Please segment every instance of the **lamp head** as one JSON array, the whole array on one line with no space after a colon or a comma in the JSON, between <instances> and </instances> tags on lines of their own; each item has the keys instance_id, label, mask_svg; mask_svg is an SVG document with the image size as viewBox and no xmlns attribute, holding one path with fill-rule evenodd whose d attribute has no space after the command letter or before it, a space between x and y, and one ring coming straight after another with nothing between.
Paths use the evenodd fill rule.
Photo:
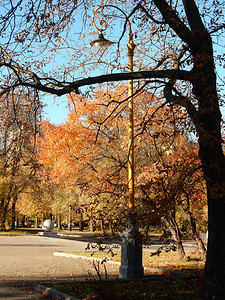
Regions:
<instances>
[{"instance_id":1,"label":"lamp head","mask_svg":"<svg viewBox=\"0 0 225 300\"><path fill-rule=\"evenodd\" d=\"M99 33L98 38L95 40L94 40L90 43L92 47L93 45L94 50L96 53L97 54L101 56L106 52L109 46L113 44L114 43L110 41L106 39L105 39L102 33L103 32Z\"/></svg>"}]
</instances>

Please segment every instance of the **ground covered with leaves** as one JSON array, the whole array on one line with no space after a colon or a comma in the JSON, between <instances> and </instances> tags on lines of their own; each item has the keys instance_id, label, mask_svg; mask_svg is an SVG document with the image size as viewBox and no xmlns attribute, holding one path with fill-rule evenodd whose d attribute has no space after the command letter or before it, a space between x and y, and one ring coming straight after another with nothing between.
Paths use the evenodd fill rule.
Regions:
<instances>
[{"instance_id":1,"label":"ground covered with leaves","mask_svg":"<svg viewBox=\"0 0 225 300\"><path fill-rule=\"evenodd\" d=\"M143 266L151 268L158 268L169 271L172 271L171 274L161 272L161 275L157 275L153 272L145 272L145 277L141 279L131 280L123 280L119 279L111 280L103 280L104 276L102 275L101 279L93 280L88 280L84 282L71 282L53 283L47 284L47 286L80 299L87 300L100 299L114 300L127 299L125 300L134 299L192 299L194 300L203 299L202 295L203 277L204 261L200 260L199 253L190 253L185 259L181 259L178 257L176 252L162 253L158 256L151 256L150 251L144 251L143 256ZM103 252L95 252L87 251L85 252L74 252L75 255L87 256L100 259L104 258L108 254ZM188 273L192 276L189 277L181 277L173 275L173 271L177 271ZM111 259L114 261L120 261L120 251L114 251L114 255Z\"/></svg>"},{"instance_id":2,"label":"ground covered with leaves","mask_svg":"<svg viewBox=\"0 0 225 300\"><path fill-rule=\"evenodd\" d=\"M195 300L202 299L202 277L188 278L165 278L147 276L146 278L135 280L122 280L100 281L74 282L52 283L47 286L83 300L104 299L110 300L131 299L191 299Z\"/></svg>"},{"instance_id":3,"label":"ground covered with leaves","mask_svg":"<svg viewBox=\"0 0 225 300\"><path fill-rule=\"evenodd\" d=\"M201 259L199 252L188 252L188 255L184 259L180 259L177 254L177 252L170 251L169 253L163 252L159 255L154 255L149 251L143 251L143 266L151 268L158 268L166 270L173 271L185 272L193 274L202 276L205 263L205 261ZM77 251L70 253L75 255L87 257L91 257L94 259L104 259L105 257L111 261L121 262L121 252L117 250L113 250L113 256L112 253L108 253L104 251Z\"/></svg>"}]
</instances>

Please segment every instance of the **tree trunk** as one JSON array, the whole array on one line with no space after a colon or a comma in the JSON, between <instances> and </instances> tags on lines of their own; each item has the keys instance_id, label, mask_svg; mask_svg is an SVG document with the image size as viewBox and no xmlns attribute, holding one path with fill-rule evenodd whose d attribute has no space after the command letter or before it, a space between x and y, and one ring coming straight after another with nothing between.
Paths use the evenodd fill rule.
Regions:
<instances>
[{"instance_id":1,"label":"tree trunk","mask_svg":"<svg viewBox=\"0 0 225 300\"><path fill-rule=\"evenodd\" d=\"M208 227L208 240L207 253L204 278L205 282L205 295L206 299L213 299L214 296L216 300L217 299L224 299L225 291L225 284L224 286L225 278L225 216L225 203L224 199L215 198L215 196L212 197L212 192L215 193L215 189L213 186L210 190L208 183L209 218Z\"/></svg>"},{"instance_id":2,"label":"tree trunk","mask_svg":"<svg viewBox=\"0 0 225 300\"><path fill-rule=\"evenodd\" d=\"M193 85L199 103L198 116L198 122L196 125L199 137L199 156L201 161L207 188L208 208L208 233L209 231L205 270L204 277L204 281L205 299L224 299L225 291L225 204L225 161L221 143L222 141L220 129L221 115L219 108L218 99L216 88L216 77L214 71L213 56L209 47L205 46L208 51L200 53L207 61L202 70L199 69ZM210 65L210 59L212 60Z\"/></svg>"},{"instance_id":3,"label":"tree trunk","mask_svg":"<svg viewBox=\"0 0 225 300\"><path fill-rule=\"evenodd\" d=\"M182 242L181 238L181 234L177 223L174 216L170 216L172 217L167 217L166 220L167 225L172 234L172 239L176 242L178 254L180 258L184 258L185 257L185 253Z\"/></svg>"},{"instance_id":4,"label":"tree trunk","mask_svg":"<svg viewBox=\"0 0 225 300\"><path fill-rule=\"evenodd\" d=\"M194 219L191 220L191 225L192 235L195 240L198 244L198 247L201 254L201 258L204 260L206 257L206 248L203 242L198 233L196 228L196 224ZM191 214L190 218L191 218L194 216Z\"/></svg>"},{"instance_id":5,"label":"tree trunk","mask_svg":"<svg viewBox=\"0 0 225 300\"><path fill-rule=\"evenodd\" d=\"M219 110L218 99L216 91L216 78L212 71L210 77L210 68L204 70L207 76L202 75L198 82L199 86L198 97L202 97L199 101L200 105L199 110L199 123L197 127L199 136L199 156L201 160L205 181L206 180L208 204L208 243L204 279L205 299L224 299L225 291L225 222L225 161L221 142L222 140L220 130L221 114ZM201 85L204 83L204 88Z\"/></svg>"},{"instance_id":6,"label":"tree trunk","mask_svg":"<svg viewBox=\"0 0 225 300\"><path fill-rule=\"evenodd\" d=\"M45 218L44 213L42 213L41 224L43 224L45 220L43 219Z\"/></svg>"},{"instance_id":7,"label":"tree trunk","mask_svg":"<svg viewBox=\"0 0 225 300\"><path fill-rule=\"evenodd\" d=\"M192 231L192 235L194 239L195 239L198 244L198 247L201 253L201 258L204 259L206 258L206 249L204 244L197 231L197 227L196 224L195 219L191 211L190 210L190 203L188 195L187 196L187 208L184 208L185 212L189 215L191 231Z\"/></svg>"},{"instance_id":8,"label":"tree trunk","mask_svg":"<svg viewBox=\"0 0 225 300\"><path fill-rule=\"evenodd\" d=\"M80 211L79 218L79 231L83 231L84 228L83 215Z\"/></svg>"},{"instance_id":9,"label":"tree trunk","mask_svg":"<svg viewBox=\"0 0 225 300\"><path fill-rule=\"evenodd\" d=\"M3 230L4 228L3 229L4 225L3 227L4 222L3 218L4 210L4 197L1 198L0 206L1 204L0 209L0 230Z\"/></svg>"},{"instance_id":10,"label":"tree trunk","mask_svg":"<svg viewBox=\"0 0 225 300\"><path fill-rule=\"evenodd\" d=\"M5 230L6 228L7 215L8 211L10 197L9 199L9 193L7 199L3 198L5 197L2 197L1 202L1 216L0 220L1 222L0 227L1 225L0 229L2 230Z\"/></svg>"},{"instance_id":11,"label":"tree trunk","mask_svg":"<svg viewBox=\"0 0 225 300\"><path fill-rule=\"evenodd\" d=\"M25 215L24 214L21 221L21 225L23 229L25 226Z\"/></svg>"},{"instance_id":12,"label":"tree trunk","mask_svg":"<svg viewBox=\"0 0 225 300\"><path fill-rule=\"evenodd\" d=\"M91 232L95 232L96 231L96 227L95 222L91 216L89 224L89 229Z\"/></svg>"},{"instance_id":13,"label":"tree trunk","mask_svg":"<svg viewBox=\"0 0 225 300\"><path fill-rule=\"evenodd\" d=\"M101 216L100 223L100 225L102 234L105 234L105 227L104 220Z\"/></svg>"},{"instance_id":14,"label":"tree trunk","mask_svg":"<svg viewBox=\"0 0 225 300\"><path fill-rule=\"evenodd\" d=\"M198 244L198 247L201 254L201 258L204 259L206 258L206 249L204 244L197 231L196 227L196 223L191 212L190 213L189 215L190 219L192 234L193 238L195 239Z\"/></svg>"},{"instance_id":15,"label":"tree trunk","mask_svg":"<svg viewBox=\"0 0 225 300\"><path fill-rule=\"evenodd\" d=\"M72 231L72 227L71 220L72 219L71 216L71 205L69 205L68 219L68 228L66 228L70 231Z\"/></svg>"},{"instance_id":16,"label":"tree trunk","mask_svg":"<svg viewBox=\"0 0 225 300\"><path fill-rule=\"evenodd\" d=\"M6 220L7 212L7 208L5 205L3 208L3 212L1 220L2 224L1 222L1 230L6 230Z\"/></svg>"},{"instance_id":17,"label":"tree trunk","mask_svg":"<svg viewBox=\"0 0 225 300\"><path fill-rule=\"evenodd\" d=\"M3 211L2 226L3 230L6 230L7 228L6 224L7 222L7 206L5 206Z\"/></svg>"},{"instance_id":18,"label":"tree trunk","mask_svg":"<svg viewBox=\"0 0 225 300\"><path fill-rule=\"evenodd\" d=\"M35 223L35 228L39 228L39 218L36 214Z\"/></svg>"},{"instance_id":19,"label":"tree trunk","mask_svg":"<svg viewBox=\"0 0 225 300\"><path fill-rule=\"evenodd\" d=\"M62 229L61 228L61 217L59 212L58 215L58 222L57 220L58 226L58 230Z\"/></svg>"},{"instance_id":20,"label":"tree trunk","mask_svg":"<svg viewBox=\"0 0 225 300\"><path fill-rule=\"evenodd\" d=\"M205 289L205 299L212 299L224 299L225 291L225 284L224 286L225 278L225 214L225 201L222 197L221 191L222 190L218 189L219 181L210 182L207 179L208 199L209 216L208 225L208 241L206 261L204 277L205 283L204 287ZM218 197L215 197L217 193Z\"/></svg>"},{"instance_id":21,"label":"tree trunk","mask_svg":"<svg viewBox=\"0 0 225 300\"><path fill-rule=\"evenodd\" d=\"M194 63L192 81L194 94L198 103L197 114L190 113L198 134L199 154L206 183L207 188L208 208L208 242L204 278L204 291L205 299L225 299L225 205L225 160L222 148L221 125L221 115L219 107L219 99L217 93L216 76L211 37L206 30L194 30L195 39L191 47Z\"/></svg>"},{"instance_id":22,"label":"tree trunk","mask_svg":"<svg viewBox=\"0 0 225 300\"><path fill-rule=\"evenodd\" d=\"M109 222L109 229L112 235L115 233L114 229L114 225L112 219L110 219Z\"/></svg>"},{"instance_id":23,"label":"tree trunk","mask_svg":"<svg viewBox=\"0 0 225 300\"><path fill-rule=\"evenodd\" d=\"M1 198L1 220L0 218L1 224L1 230L5 230L6 228L7 214L9 211L9 205L11 198L11 189L6 198L4 197Z\"/></svg>"},{"instance_id":24,"label":"tree trunk","mask_svg":"<svg viewBox=\"0 0 225 300\"><path fill-rule=\"evenodd\" d=\"M12 214L12 222L11 229L14 230L15 228L16 217L15 208L15 203L13 203L12 206L12 212L11 210Z\"/></svg>"},{"instance_id":25,"label":"tree trunk","mask_svg":"<svg viewBox=\"0 0 225 300\"><path fill-rule=\"evenodd\" d=\"M15 229L16 218L16 214L15 209L16 203L18 198L17 195L15 195L13 196L12 209L12 224L11 228L14 229Z\"/></svg>"}]
</instances>

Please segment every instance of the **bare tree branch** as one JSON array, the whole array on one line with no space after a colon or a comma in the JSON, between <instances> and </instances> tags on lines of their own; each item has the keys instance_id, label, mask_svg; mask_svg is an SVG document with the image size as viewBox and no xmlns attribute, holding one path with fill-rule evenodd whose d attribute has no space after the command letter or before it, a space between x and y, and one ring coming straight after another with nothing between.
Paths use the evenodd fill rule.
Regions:
<instances>
[{"instance_id":1,"label":"bare tree branch","mask_svg":"<svg viewBox=\"0 0 225 300\"><path fill-rule=\"evenodd\" d=\"M203 23L201 18L197 7L195 1L191 0L182 0L183 3L188 21L190 27L194 34L195 31L206 31L206 29Z\"/></svg>"},{"instance_id":2,"label":"bare tree branch","mask_svg":"<svg viewBox=\"0 0 225 300\"><path fill-rule=\"evenodd\" d=\"M161 13L163 17L166 22L176 33L180 38L190 46L194 41L194 36L190 29L185 25L172 8L165 0L154 0L154 3Z\"/></svg>"},{"instance_id":3,"label":"bare tree branch","mask_svg":"<svg viewBox=\"0 0 225 300\"><path fill-rule=\"evenodd\" d=\"M192 72L190 71L178 70L180 71L174 70L144 71L129 73L120 73L110 74L76 80L72 82L68 83L59 82L51 83L49 78L40 78L34 73L30 71L28 72L25 70L20 70L16 67L10 64L0 63L0 67L5 66L15 71L18 79L15 83L11 88L13 88L16 86L24 86L37 89L37 90L60 96L71 93L72 92L79 93L79 88L85 86L101 83L110 82L120 81L132 79L136 79L165 78L171 78L181 80L187 80L191 81L192 77ZM25 73L31 76L30 80L21 78L19 70L22 73ZM3 88L0 92L0 97L7 92Z\"/></svg>"}]
</instances>

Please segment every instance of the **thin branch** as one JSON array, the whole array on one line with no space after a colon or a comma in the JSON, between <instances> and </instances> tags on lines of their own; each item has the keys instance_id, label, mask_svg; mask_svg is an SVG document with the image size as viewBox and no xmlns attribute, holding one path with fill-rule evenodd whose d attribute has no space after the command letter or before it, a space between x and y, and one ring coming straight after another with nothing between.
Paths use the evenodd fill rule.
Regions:
<instances>
[{"instance_id":1,"label":"thin branch","mask_svg":"<svg viewBox=\"0 0 225 300\"><path fill-rule=\"evenodd\" d=\"M219 31L220 30L225 28L225 24L223 24L211 30L209 33L212 34Z\"/></svg>"}]
</instances>

